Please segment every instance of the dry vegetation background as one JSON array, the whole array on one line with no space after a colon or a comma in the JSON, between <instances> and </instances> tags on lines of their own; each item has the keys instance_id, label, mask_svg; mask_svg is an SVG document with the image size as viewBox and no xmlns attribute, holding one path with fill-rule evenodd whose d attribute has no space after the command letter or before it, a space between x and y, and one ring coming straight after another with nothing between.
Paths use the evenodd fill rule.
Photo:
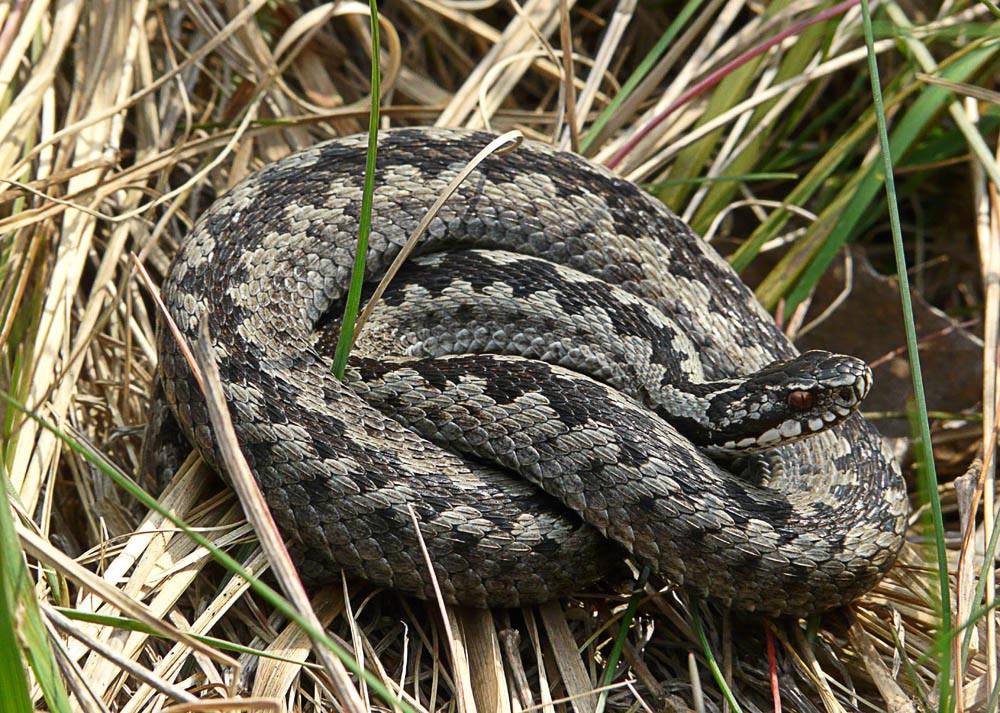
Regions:
<instances>
[{"instance_id":1,"label":"dry vegetation background","mask_svg":"<svg viewBox=\"0 0 1000 713\"><path fill-rule=\"evenodd\" d=\"M155 354L153 290L183 234L212 199L256 167L320 140L367 129L371 41L366 7L353 3L96 0L5 0L0 12L0 390L60 430L58 434L7 400L1 407L4 508L0 518L0 648L22 652L23 663L8 655L0 666L1 702L12 710L193 710L196 704L304 710L732 710L710 668L716 665L742 710L774 710L776 690L786 711L919 710L939 708L943 683L961 710L984 710L997 699L995 622L982 612L995 586L983 549L993 524L993 432L994 403L998 238L996 127L997 18L986 3L915 3L876 5L875 34L924 360L946 536L954 619L942 627L926 488L918 487L909 437L915 429L900 313L892 255L858 4L811 2L564 2L487 2L405 0L382 4L383 124L521 128L526 135L580 150L649 188L727 254L800 344L853 352L875 363L879 391L870 403L907 467L915 511L910 539L886 581L852 607L809 622L771 622L724 612L651 582L628 613L628 597L603 593L518 611L450 611L354 583L311 592L313 607L330 634L371 677L364 683L313 651L301 628L140 499L138 454ZM268 566L233 494L190 460L158 502L260 576ZM604 678L618 634L625 638L621 658ZM679 31L657 46L674 21ZM969 469L978 453L987 467Z\"/></svg>"}]
</instances>

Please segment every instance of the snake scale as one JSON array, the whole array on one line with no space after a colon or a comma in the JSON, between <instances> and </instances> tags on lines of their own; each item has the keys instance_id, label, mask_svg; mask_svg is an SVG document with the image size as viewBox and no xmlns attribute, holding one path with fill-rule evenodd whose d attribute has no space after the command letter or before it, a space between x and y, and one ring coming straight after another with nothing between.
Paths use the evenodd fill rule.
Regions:
<instances>
[{"instance_id":1,"label":"snake scale","mask_svg":"<svg viewBox=\"0 0 1000 713\"><path fill-rule=\"evenodd\" d=\"M375 312L339 382L330 372L330 353L353 262L365 162L366 136L332 140L268 165L217 200L183 241L161 290L167 309L188 341L206 318L238 439L279 524L294 538L294 555L304 578L315 581L347 574L424 597L434 594L410 513L414 513L446 600L474 606L515 606L566 595L616 571L628 554L673 584L737 609L777 615L808 613L844 604L873 586L894 563L908 513L903 478L877 432L854 410L870 384L870 372L855 360L814 352L800 356L723 259L681 220L634 185L577 156L532 142L485 160L447 201ZM380 133L367 281L377 281L437 195L493 136L459 130L399 129ZM159 388L184 437L215 467L218 463L203 397L173 337L159 329ZM764 396L778 389L778 407L795 412L825 403L825 415L771 416ZM832 373L832 392L811 393L818 379L800 373L803 366ZM170 417L157 417L146 441L171 443Z\"/></svg>"}]
</instances>

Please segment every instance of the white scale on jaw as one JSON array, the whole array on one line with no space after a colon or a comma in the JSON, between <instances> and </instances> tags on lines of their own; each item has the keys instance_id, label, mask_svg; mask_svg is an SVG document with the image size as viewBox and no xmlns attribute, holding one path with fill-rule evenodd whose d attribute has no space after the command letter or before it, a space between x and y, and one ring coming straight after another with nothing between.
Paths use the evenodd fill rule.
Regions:
<instances>
[{"instance_id":1,"label":"white scale on jaw","mask_svg":"<svg viewBox=\"0 0 1000 713\"><path fill-rule=\"evenodd\" d=\"M745 449L755 446L764 446L778 444L784 441L799 436L802 432L802 424L796 420L790 419L782 422L779 426L769 429L759 436L744 438L738 441L726 441L722 447L723 450ZM823 413L821 418L809 419L807 423L811 431L817 431L825 427L825 422L832 422L837 419L837 415L828 411ZM841 417L849 414L849 410L834 406L834 408Z\"/></svg>"}]
</instances>

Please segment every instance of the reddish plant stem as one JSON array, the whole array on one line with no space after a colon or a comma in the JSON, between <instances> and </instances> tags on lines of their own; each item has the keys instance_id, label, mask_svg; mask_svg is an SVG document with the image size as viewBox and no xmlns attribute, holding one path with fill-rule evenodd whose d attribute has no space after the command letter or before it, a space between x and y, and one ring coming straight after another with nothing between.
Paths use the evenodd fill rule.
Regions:
<instances>
[{"instance_id":1,"label":"reddish plant stem","mask_svg":"<svg viewBox=\"0 0 1000 713\"><path fill-rule=\"evenodd\" d=\"M683 93L680 97L633 136L606 164L608 168L614 168L652 131L676 110L718 83L730 73L789 37L800 33L809 26L843 13L852 6L858 4L859 0L846 0L805 20L800 21L731 61L712 73Z\"/></svg>"}]
</instances>

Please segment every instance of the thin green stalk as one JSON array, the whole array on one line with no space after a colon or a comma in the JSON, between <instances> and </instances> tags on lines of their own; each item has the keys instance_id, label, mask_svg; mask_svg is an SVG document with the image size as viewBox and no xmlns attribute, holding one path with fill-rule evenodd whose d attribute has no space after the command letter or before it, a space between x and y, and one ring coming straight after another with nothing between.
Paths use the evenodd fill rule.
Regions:
<instances>
[{"instance_id":1,"label":"thin green stalk","mask_svg":"<svg viewBox=\"0 0 1000 713\"><path fill-rule=\"evenodd\" d=\"M990 696L988 704L984 710L993 711L998 710L998 701L1000 701L1000 680L998 680Z\"/></svg>"},{"instance_id":2,"label":"thin green stalk","mask_svg":"<svg viewBox=\"0 0 1000 713\"><path fill-rule=\"evenodd\" d=\"M163 632L154 629L134 619L121 616L113 616L78 610L63 606L52 607L67 619L74 621L80 621L130 632L139 632L149 636L168 639ZM195 640L218 649L301 666L316 671L323 671L323 666L310 662L303 662L293 658L273 653L262 649L235 643L224 639L188 631L187 635Z\"/></svg>"},{"instance_id":3,"label":"thin green stalk","mask_svg":"<svg viewBox=\"0 0 1000 713\"><path fill-rule=\"evenodd\" d=\"M372 42L371 53L371 105L366 166L359 224L359 230L350 285L332 367L336 379L343 380L347 361L352 344L355 323L358 315L370 233L374 189L380 102L380 49L378 12L376 0L369 0Z\"/></svg>"},{"instance_id":4,"label":"thin green stalk","mask_svg":"<svg viewBox=\"0 0 1000 713\"><path fill-rule=\"evenodd\" d=\"M967 627L963 638L961 650L963 654L963 667L970 651L971 639L976 633L975 629L967 625L975 621L992 607L987 607L978 612L970 613L969 622L961 622L961 627ZM988 561L995 556L1000 536L1000 527L994 527L985 551L984 561ZM977 603L983 601L988 577L982 574L977 579L975 590L971 601ZM1000 599L993 603L993 608L1000 606Z\"/></svg>"},{"instance_id":5,"label":"thin green stalk","mask_svg":"<svg viewBox=\"0 0 1000 713\"><path fill-rule=\"evenodd\" d=\"M941 604L941 624L938 636L944 636L951 627L951 609L948 568L942 512L937 489L937 480L917 342L917 337L908 281L908 275L895 190L892 159L881 93L877 62L873 47L874 41L870 10L868 0L861 0L865 41L868 49L868 66L871 83L885 183L901 303L920 434L920 453L923 466L922 473L931 506L936 548ZM951 658L950 645L941 649L939 677L940 702L939 710L943 713L951 710Z\"/></svg>"},{"instance_id":6,"label":"thin green stalk","mask_svg":"<svg viewBox=\"0 0 1000 713\"><path fill-rule=\"evenodd\" d=\"M956 625L956 627L946 632L945 636L938 638L933 645L922 654L915 662L919 667L939 654L943 646L950 646L952 640L962 634L976 634L976 624L990 612L1000 608L1000 600L994 602L989 606L982 606L971 612L966 620Z\"/></svg>"},{"instance_id":7,"label":"thin green stalk","mask_svg":"<svg viewBox=\"0 0 1000 713\"><path fill-rule=\"evenodd\" d=\"M3 710L26 713L33 710L18 636L27 644L23 652L33 670L49 704L55 710L69 711L68 701L44 628L39 617L37 604L12 520L8 497L9 482L6 469L0 469L0 564L4 573L0 582L0 645L7 654L0 657L0 691L4 692Z\"/></svg>"},{"instance_id":8,"label":"thin green stalk","mask_svg":"<svg viewBox=\"0 0 1000 713\"><path fill-rule=\"evenodd\" d=\"M603 111L587 132L580 142L579 152L584 155L594 140L598 138L606 125L617 112L619 108L651 70L679 33L700 5L702 0L689 0L666 30L653 48L630 76L610 103Z\"/></svg>"},{"instance_id":9,"label":"thin green stalk","mask_svg":"<svg viewBox=\"0 0 1000 713\"><path fill-rule=\"evenodd\" d=\"M644 190L651 191L665 187L679 185L698 185L727 182L739 182L743 183L753 181L798 179L800 174L785 172L759 172L734 175L706 176L661 181L652 183L645 183L640 185Z\"/></svg>"},{"instance_id":10,"label":"thin green stalk","mask_svg":"<svg viewBox=\"0 0 1000 713\"><path fill-rule=\"evenodd\" d=\"M691 608L692 620L707 662L715 680L721 691L734 713L743 713L726 681L716 661L710 645L704 631L698 610L700 602L692 597Z\"/></svg>"},{"instance_id":11,"label":"thin green stalk","mask_svg":"<svg viewBox=\"0 0 1000 713\"><path fill-rule=\"evenodd\" d=\"M621 621L600 685L601 691L595 713L603 713L606 705L608 691L614 676L628 632L643 594L643 588L651 573L649 566L645 566L636 581L635 587Z\"/></svg>"}]
</instances>

